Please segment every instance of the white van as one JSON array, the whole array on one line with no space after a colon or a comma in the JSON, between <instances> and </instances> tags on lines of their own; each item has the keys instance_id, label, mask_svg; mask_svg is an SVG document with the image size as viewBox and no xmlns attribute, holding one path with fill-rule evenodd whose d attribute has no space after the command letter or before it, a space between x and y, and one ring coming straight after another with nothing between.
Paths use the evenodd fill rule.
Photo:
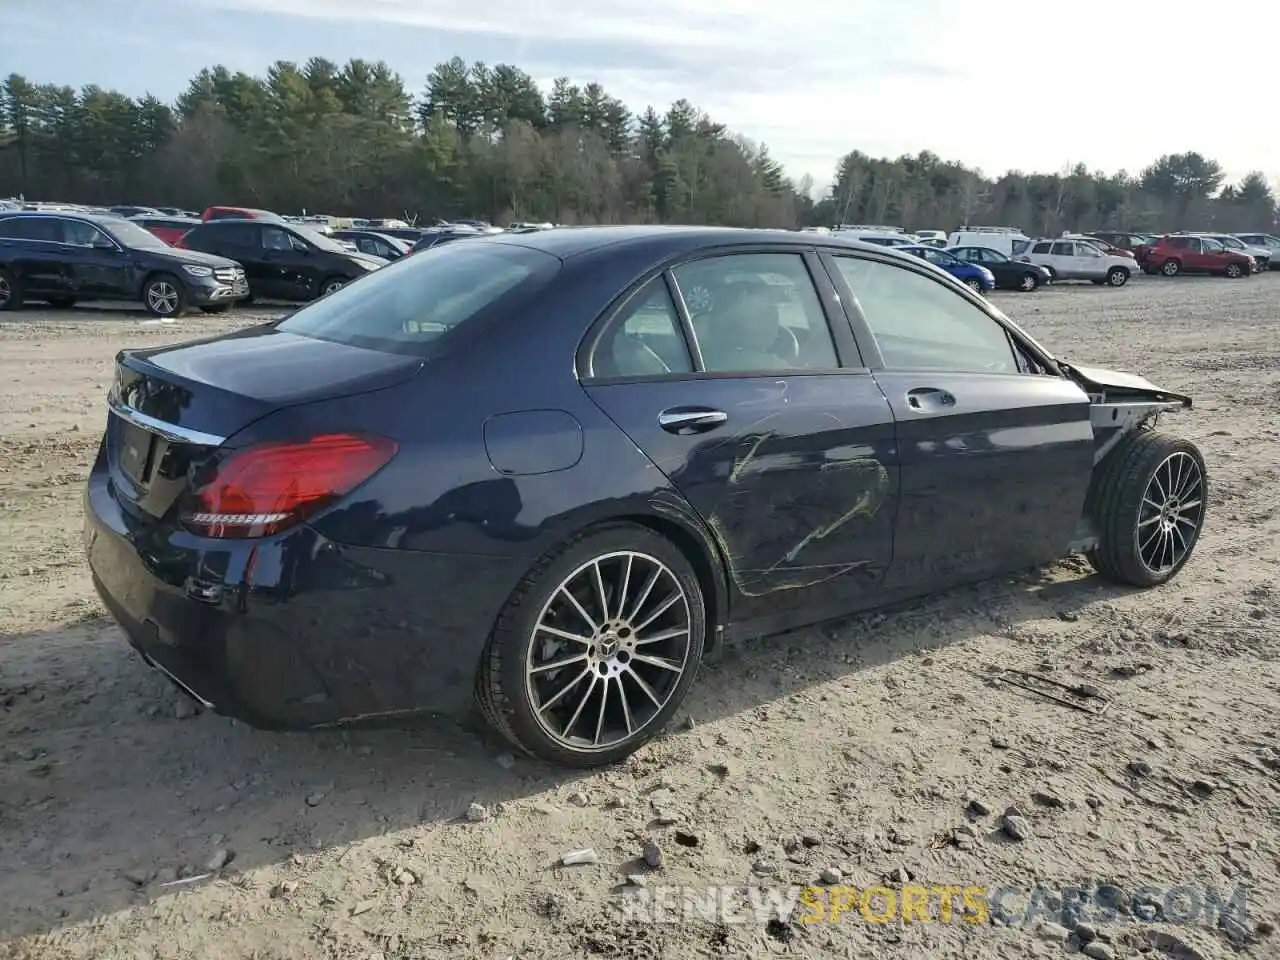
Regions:
<instances>
[{"instance_id":1,"label":"white van","mask_svg":"<svg viewBox=\"0 0 1280 960\"><path fill-rule=\"evenodd\" d=\"M1025 253L1033 239L1024 234L1019 228L991 226L964 226L949 235L948 247L973 246L984 247L996 250L1011 258Z\"/></svg>"}]
</instances>

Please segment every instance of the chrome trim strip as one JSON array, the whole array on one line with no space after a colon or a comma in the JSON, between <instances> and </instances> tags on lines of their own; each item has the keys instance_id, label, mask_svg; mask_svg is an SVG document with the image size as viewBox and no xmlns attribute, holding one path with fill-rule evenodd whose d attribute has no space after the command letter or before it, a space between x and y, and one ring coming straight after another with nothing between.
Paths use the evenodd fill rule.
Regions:
<instances>
[{"instance_id":1,"label":"chrome trim strip","mask_svg":"<svg viewBox=\"0 0 1280 960\"><path fill-rule=\"evenodd\" d=\"M193 430L168 423L142 413L130 406L110 399L108 403L111 413L140 428L156 434L166 440L205 446L220 446L226 441L226 437Z\"/></svg>"}]
</instances>

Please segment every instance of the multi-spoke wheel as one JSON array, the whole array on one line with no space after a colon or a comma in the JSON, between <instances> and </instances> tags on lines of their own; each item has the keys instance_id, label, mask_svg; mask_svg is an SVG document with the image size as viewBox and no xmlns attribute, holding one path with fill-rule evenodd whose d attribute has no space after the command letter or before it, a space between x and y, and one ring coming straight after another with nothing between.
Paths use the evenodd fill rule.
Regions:
<instances>
[{"instance_id":1,"label":"multi-spoke wheel","mask_svg":"<svg viewBox=\"0 0 1280 960\"><path fill-rule=\"evenodd\" d=\"M585 768L622 759L661 731L683 699L700 664L707 622L699 580L685 556L668 540L645 528L628 524L599 528L582 536L537 567L520 585L504 610L488 646L477 679L477 697L486 716L499 732L526 751L548 761Z\"/></svg>"},{"instance_id":2,"label":"multi-spoke wheel","mask_svg":"<svg viewBox=\"0 0 1280 960\"><path fill-rule=\"evenodd\" d=\"M1153 586L1170 580L1189 559L1201 533L1206 512L1207 476L1203 458L1193 443L1144 429L1123 440L1097 468L1087 507L1100 535L1100 543L1088 556L1097 571L1115 580L1140 586Z\"/></svg>"},{"instance_id":3,"label":"multi-spoke wheel","mask_svg":"<svg viewBox=\"0 0 1280 960\"><path fill-rule=\"evenodd\" d=\"M186 305L186 295L184 285L175 277L168 274L158 274L148 279L142 290L143 304L149 313L162 319L176 318L184 312Z\"/></svg>"}]
</instances>

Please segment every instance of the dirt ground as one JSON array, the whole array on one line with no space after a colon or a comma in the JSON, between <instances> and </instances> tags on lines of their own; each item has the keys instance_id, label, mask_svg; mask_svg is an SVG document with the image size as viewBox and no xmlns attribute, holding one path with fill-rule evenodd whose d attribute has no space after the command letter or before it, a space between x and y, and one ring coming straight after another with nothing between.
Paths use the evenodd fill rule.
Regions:
<instances>
[{"instance_id":1,"label":"dirt ground","mask_svg":"<svg viewBox=\"0 0 1280 960\"><path fill-rule=\"evenodd\" d=\"M158 327L125 310L23 311L0 320L0 958L477 958L871 956L920 960L1055 957L1076 952L1091 932L1018 922L1027 900L951 922L872 924L853 908L836 923L784 922L732 911L720 921L643 922L635 905L663 903L665 885L768 887L838 881L844 885L1037 885L1049 891L1106 886L1133 915L1102 923L1082 956L1161 959L1280 955L1280 700L1280 273L1243 280L1139 278L1124 289L1066 286L1029 295L995 294L1000 305L1061 357L1138 372L1197 401L1164 426L1201 444L1211 472L1210 518L1195 558L1170 586L1143 593L1101 584L1081 561L949 593L926 602L741 647L706 668L678 725L619 768L576 776L513 757L472 726L268 735L193 709L133 655L92 594L80 544L82 479L99 442L113 353L120 348L209 336L264 316L192 317ZM1095 686L1111 705L1100 717L990 679L1002 667ZM1162 892L1172 886L1247 892L1248 919L1183 923ZM558 858L591 847L598 862L565 868ZM1001 815L1014 804L1023 816L1012 838ZM658 870L642 860L645 842L657 844Z\"/></svg>"}]
</instances>

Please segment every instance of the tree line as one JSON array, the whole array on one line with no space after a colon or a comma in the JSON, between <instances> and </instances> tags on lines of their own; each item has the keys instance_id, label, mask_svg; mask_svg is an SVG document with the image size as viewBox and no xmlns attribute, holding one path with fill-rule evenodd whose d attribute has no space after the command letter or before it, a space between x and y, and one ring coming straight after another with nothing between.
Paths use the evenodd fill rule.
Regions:
<instances>
[{"instance_id":1,"label":"tree line","mask_svg":"<svg viewBox=\"0 0 1280 960\"><path fill-rule=\"evenodd\" d=\"M1106 174L1079 164L1051 173L1008 172L996 178L927 151L888 160L854 150L840 160L827 196L815 198L811 177L793 182L765 146L737 135L686 100L636 114L597 83L577 84L561 77L547 94L519 67L453 59L436 66L416 96L384 62L311 60L303 64L279 61L259 77L217 66L200 70L173 104L89 85L78 90L10 74L0 88L0 196L102 205L129 203L200 208L215 203L371 217L474 217L571 223L706 223L759 227L790 227L860 222L949 229L964 222L1018 226L1035 233L1096 229L1161 230L1184 229L1273 230L1277 219L1276 196L1262 171L1229 185L1219 163L1197 152L1161 156L1141 172Z\"/></svg>"}]
</instances>

